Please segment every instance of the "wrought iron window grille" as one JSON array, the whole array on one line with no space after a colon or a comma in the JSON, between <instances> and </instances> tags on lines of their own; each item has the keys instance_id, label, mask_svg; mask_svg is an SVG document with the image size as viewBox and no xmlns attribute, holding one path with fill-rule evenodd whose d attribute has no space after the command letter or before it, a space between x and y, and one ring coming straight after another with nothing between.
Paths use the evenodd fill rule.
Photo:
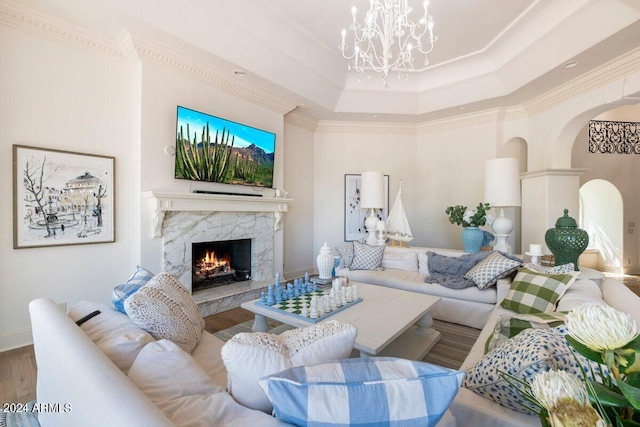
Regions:
<instances>
[{"instance_id":1,"label":"wrought iron window grille","mask_svg":"<svg viewBox=\"0 0 640 427\"><path fill-rule=\"evenodd\" d=\"M604 153L611 154L615 153L622 154L640 154L640 123L636 122L606 121L591 120L589 123L589 153Z\"/></svg>"}]
</instances>

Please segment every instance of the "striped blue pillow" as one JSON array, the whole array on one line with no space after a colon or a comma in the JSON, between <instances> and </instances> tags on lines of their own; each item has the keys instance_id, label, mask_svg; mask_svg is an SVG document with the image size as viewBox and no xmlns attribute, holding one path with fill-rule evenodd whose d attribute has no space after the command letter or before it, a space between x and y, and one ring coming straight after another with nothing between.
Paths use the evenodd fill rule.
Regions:
<instances>
[{"instance_id":1,"label":"striped blue pillow","mask_svg":"<svg viewBox=\"0 0 640 427\"><path fill-rule=\"evenodd\" d=\"M115 308L119 311L125 314L124 302L128 297L136 292L152 278L155 277L153 273L138 265L136 271L124 284L114 287L112 294L112 301Z\"/></svg>"},{"instance_id":2,"label":"striped blue pillow","mask_svg":"<svg viewBox=\"0 0 640 427\"><path fill-rule=\"evenodd\" d=\"M259 383L273 404L276 417L286 422L302 426L341 426L350 425L367 426L371 425L404 426L414 425L435 426L443 416L457 392L465 375L464 371L457 371L426 363L389 357L347 359L329 363L296 367L260 379Z\"/></svg>"}]
</instances>

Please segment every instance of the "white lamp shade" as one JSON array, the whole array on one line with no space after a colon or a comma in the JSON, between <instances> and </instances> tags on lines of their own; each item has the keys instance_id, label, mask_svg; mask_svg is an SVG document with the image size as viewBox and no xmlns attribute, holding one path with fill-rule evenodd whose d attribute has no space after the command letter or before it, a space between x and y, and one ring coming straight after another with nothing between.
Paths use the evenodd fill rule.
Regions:
<instances>
[{"instance_id":1,"label":"white lamp shade","mask_svg":"<svg viewBox=\"0 0 640 427\"><path fill-rule=\"evenodd\" d=\"M373 171L361 173L361 195L360 204L361 208L370 209L379 209L384 208L384 176L382 172Z\"/></svg>"},{"instance_id":2,"label":"white lamp shade","mask_svg":"<svg viewBox=\"0 0 640 427\"><path fill-rule=\"evenodd\" d=\"M521 198L519 170L519 160L515 158L499 158L487 161L486 165L485 174L484 201L488 203L492 206L504 207L511 206L521 206Z\"/></svg>"}]
</instances>

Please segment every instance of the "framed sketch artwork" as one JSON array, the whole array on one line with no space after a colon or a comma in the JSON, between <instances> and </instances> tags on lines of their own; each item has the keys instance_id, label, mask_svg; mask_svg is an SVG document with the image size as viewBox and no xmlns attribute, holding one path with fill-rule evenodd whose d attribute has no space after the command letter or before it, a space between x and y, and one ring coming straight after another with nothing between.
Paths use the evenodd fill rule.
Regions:
<instances>
[{"instance_id":1,"label":"framed sketch artwork","mask_svg":"<svg viewBox=\"0 0 640 427\"><path fill-rule=\"evenodd\" d=\"M345 211L344 218L344 241L351 241L359 240L366 237L365 222L368 210L360 207L361 174L345 174L345 196L344 207ZM386 221L389 211L389 175L384 175L384 195L385 207L382 209L376 209L376 214L380 220Z\"/></svg>"},{"instance_id":2,"label":"framed sketch artwork","mask_svg":"<svg viewBox=\"0 0 640 427\"><path fill-rule=\"evenodd\" d=\"M38 247L115 242L115 158L113 157L17 145L13 145L13 199L14 249Z\"/></svg>"}]
</instances>

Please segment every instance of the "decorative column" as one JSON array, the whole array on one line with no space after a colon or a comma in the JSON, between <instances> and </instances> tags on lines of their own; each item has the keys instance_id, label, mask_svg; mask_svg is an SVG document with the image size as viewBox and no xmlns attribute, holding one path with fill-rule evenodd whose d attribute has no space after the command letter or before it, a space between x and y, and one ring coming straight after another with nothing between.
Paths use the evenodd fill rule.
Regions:
<instances>
[{"instance_id":1,"label":"decorative column","mask_svg":"<svg viewBox=\"0 0 640 427\"><path fill-rule=\"evenodd\" d=\"M558 216L558 212L562 213L566 207L571 212L579 212L579 200L580 176L585 173L587 169L545 169L521 174L522 192L522 248L526 248L531 244L537 244L544 241L546 230L554 226ZM542 251L546 254L552 254L545 246Z\"/></svg>"}]
</instances>

